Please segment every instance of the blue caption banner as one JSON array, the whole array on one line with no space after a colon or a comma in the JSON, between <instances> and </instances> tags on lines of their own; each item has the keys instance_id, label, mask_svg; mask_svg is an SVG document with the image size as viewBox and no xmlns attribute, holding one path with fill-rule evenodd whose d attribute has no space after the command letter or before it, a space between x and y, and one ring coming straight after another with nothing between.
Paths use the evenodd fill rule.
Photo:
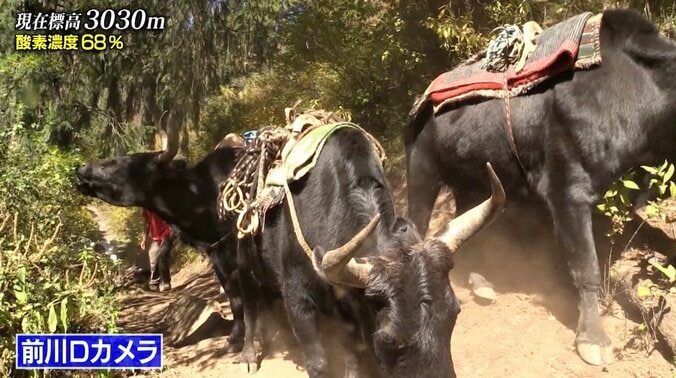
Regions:
<instances>
[{"instance_id":1,"label":"blue caption banner","mask_svg":"<svg viewBox=\"0 0 676 378\"><path fill-rule=\"evenodd\" d=\"M16 369L157 369L162 367L162 334L18 334L16 338Z\"/></svg>"}]
</instances>

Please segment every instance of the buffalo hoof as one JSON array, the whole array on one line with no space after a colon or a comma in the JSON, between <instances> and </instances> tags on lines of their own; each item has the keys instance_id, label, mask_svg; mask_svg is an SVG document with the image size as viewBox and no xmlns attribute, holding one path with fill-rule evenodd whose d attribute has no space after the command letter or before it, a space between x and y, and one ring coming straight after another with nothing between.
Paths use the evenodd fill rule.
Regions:
<instances>
[{"instance_id":1,"label":"buffalo hoof","mask_svg":"<svg viewBox=\"0 0 676 378\"><path fill-rule=\"evenodd\" d=\"M240 365L243 372L247 374L255 374L258 370L258 363L257 354L254 348L250 348L254 345L247 345L248 347L243 350L240 356Z\"/></svg>"},{"instance_id":2,"label":"buffalo hoof","mask_svg":"<svg viewBox=\"0 0 676 378\"><path fill-rule=\"evenodd\" d=\"M577 351L579 355L583 360L589 364L594 365L605 365L614 363L614 358L612 349L611 345L602 346L585 342L581 342L577 344Z\"/></svg>"},{"instance_id":3,"label":"buffalo hoof","mask_svg":"<svg viewBox=\"0 0 676 378\"><path fill-rule=\"evenodd\" d=\"M258 365L256 362L250 363L241 362L240 365L242 368L242 372L246 374L255 374L258 370Z\"/></svg>"},{"instance_id":4,"label":"buffalo hoof","mask_svg":"<svg viewBox=\"0 0 676 378\"><path fill-rule=\"evenodd\" d=\"M243 342L233 342L227 341L225 347L225 352L228 354L241 352L243 348Z\"/></svg>"}]
</instances>

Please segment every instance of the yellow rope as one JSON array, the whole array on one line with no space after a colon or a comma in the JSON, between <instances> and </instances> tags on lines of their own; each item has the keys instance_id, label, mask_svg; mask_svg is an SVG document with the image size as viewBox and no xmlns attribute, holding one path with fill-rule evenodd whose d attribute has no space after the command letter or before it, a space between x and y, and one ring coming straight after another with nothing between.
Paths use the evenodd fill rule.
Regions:
<instances>
[{"instance_id":1,"label":"yellow rope","mask_svg":"<svg viewBox=\"0 0 676 378\"><path fill-rule=\"evenodd\" d=\"M256 142L260 149L255 170L257 177L256 182L252 180L254 172L251 168L256 158L246 154L241 159L249 159L236 166L236 173L230 177L222 187L220 202L221 210L219 214L224 217L228 214L236 217L236 225L238 232L238 238L243 238L247 236L254 236L260 229L260 215L257 201L265 185L265 180L270 159L274 162L279 156L284 146L291 138L292 132L289 128L269 127L261 131ZM308 257L312 258L312 250L303 237L291 193L285 180L284 188L290 210L294 231L301 246ZM325 124L344 121L332 113L321 111L311 111L301 114L319 118L318 122ZM362 127L352 124L365 135L372 145L381 163L386 159L385 151L378 141ZM253 184L256 184L255 193L251 192ZM288 118L292 121L298 116ZM267 154L276 154L268 158Z\"/></svg>"},{"instance_id":2,"label":"yellow rope","mask_svg":"<svg viewBox=\"0 0 676 378\"><path fill-rule=\"evenodd\" d=\"M309 245L305 239L301 229L292 194L288 185L287 181L285 179L284 184L284 188L288 207L289 207L290 216L292 221L294 232L299 243L304 252L309 259L313 262L313 252Z\"/></svg>"}]
</instances>

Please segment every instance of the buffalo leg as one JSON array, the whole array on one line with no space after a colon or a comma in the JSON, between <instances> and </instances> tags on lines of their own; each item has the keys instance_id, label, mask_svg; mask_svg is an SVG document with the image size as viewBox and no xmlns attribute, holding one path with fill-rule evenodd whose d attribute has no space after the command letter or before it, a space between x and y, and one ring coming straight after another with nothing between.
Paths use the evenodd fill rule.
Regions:
<instances>
[{"instance_id":1,"label":"buffalo leg","mask_svg":"<svg viewBox=\"0 0 676 378\"><path fill-rule=\"evenodd\" d=\"M306 369L309 377L323 377L327 376L327 369L328 365L324 350L321 343L320 334L318 327L318 308L312 299L307 296L307 291L298 288L308 287L312 286L308 284L304 286L288 285L283 289L284 302L287 313L294 335L301 345L305 355L306 363Z\"/></svg>"},{"instance_id":2,"label":"buffalo leg","mask_svg":"<svg viewBox=\"0 0 676 378\"><path fill-rule=\"evenodd\" d=\"M232 328L227 340L226 353L232 353L239 352L242 348L245 329L243 322L243 307L237 271L232 268L233 264L228 262L228 252L233 253L237 250L229 248L227 250L221 249L211 251L209 255L211 261L216 275L221 286L227 294L233 316L233 323Z\"/></svg>"},{"instance_id":3,"label":"buffalo leg","mask_svg":"<svg viewBox=\"0 0 676 378\"><path fill-rule=\"evenodd\" d=\"M549 200L549 206L552 213L558 235L564 247L569 253L569 269L575 285L579 292L579 315L576 342L577 350L582 359L591 364L598 365L612 362L612 354L611 341L604 331L599 311L598 292L600 288L601 275L593 237L590 204L585 201L557 199Z\"/></svg>"},{"instance_id":4,"label":"buffalo leg","mask_svg":"<svg viewBox=\"0 0 676 378\"><path fill-rule=\"evenodd\" d=\"M249 259L251 255L252 239L245 239L239 242L237 263L239 274L239 281L242 295L244 324L245 328L245 334L242 352L240 356L240 362L245 367L247 372L252 374L258 371L258 366L257 355L255 345L256 326L258 314L259 296L258 286L253 276Z\"/></svg>"},{"instance_id":5,"label":"buffalo leg","mask_svg":"<svg viewBox=\"0 0 676 378\"><path fill-rule=\"evenodd\" d=\"M369 319L369 314L364 312L365 304L345 298L341 302L337 309L339 315L342 320L340 323L345 332L343 341L345 369L344 378L354 378L359 377L360 360L360 356L367 348L363 342L362 333L363 329L356 324L360 323L355 318L364 320Z\"/></svg>"},{"instance_id":6,"label":"buffalo leg","mask_svg":"<svg viewBox=\"0 0 676 378\"><path fill-rule=\"evenodd\" d=\"M408 216L418 229L421 235L425 235L427 231L433 207L439 193L441 186L441 182L438 177L436 169L425 154L414 148L408 155L407 182L408 210Z\"/></svg>"}]
</instances>

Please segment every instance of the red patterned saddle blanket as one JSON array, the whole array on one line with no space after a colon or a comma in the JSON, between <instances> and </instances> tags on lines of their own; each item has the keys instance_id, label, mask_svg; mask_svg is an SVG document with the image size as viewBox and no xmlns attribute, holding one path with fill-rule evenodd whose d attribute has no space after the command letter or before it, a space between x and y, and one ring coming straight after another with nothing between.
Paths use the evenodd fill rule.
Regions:
<instances>
[{"instance_id":1,"label":"red patterned saddle blanket","mask_svg":"<svg viewBox=\"0 0 676 378\"><path fill-rule=\"evenodd\" d=\"M593 68L601 63L599 34L602 14L593 15L587 12L565 20L545 30L537 37L536 48L528 57L523 68L517 72L512 64L505 72L490 72L481 68L482 61L464 63L454 69L439 76L432 82L414 108L414 112L424 101L432 101L436 112L447 105L477 98L504 98L507 94L511 97L526 93L540 83L558 74L571 70Z\"/></svg>"}]
</instances>

